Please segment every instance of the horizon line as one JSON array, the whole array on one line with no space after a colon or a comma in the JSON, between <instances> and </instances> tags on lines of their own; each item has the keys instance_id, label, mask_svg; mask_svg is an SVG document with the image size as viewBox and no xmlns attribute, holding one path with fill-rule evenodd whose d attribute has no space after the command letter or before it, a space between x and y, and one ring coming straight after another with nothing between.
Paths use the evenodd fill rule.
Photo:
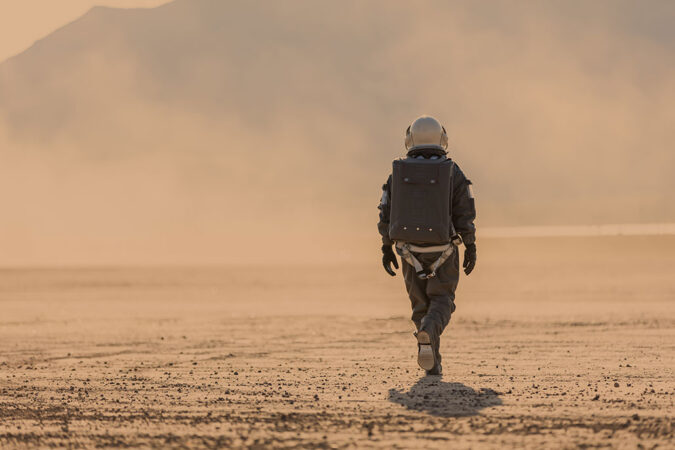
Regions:
<instances>
[{"instance_id":1,"label":"horizon line","mask_svg":"<svg viewBox=\"0 0 675 450\"><path fill-rule=\"evenodd\" d=\"M627 224L576 225L558 226L523 226L501 227L487 227L478 229L478 236L488 238L534 237L577 237L608 236L675 235L675 223L631 223Z\"/></svg>"}]
</instances>

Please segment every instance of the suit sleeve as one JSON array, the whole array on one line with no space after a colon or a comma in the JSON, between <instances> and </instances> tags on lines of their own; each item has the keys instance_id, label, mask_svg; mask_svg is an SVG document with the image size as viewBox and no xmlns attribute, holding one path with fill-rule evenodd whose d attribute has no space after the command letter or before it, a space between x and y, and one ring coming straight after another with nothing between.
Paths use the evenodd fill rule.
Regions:
<instances>
[{"instance_id":1,"label":"suit sleeve","mask_svg":"<svg viewBox=\"0 0 675 450\"><path fill-rule=\"evenodd\" d=\"M475 202L471 186L473 184L466 177L459 167L455 163L455 168L453 176L453 186L451 210L451 219L456 232L460 235L465 244L471 244L475 242L475 237L476 229L474 223L476 216Z\"/></svg>"},{"instance_id":2,"label":"suit sleeve","mask_svg":"<svg viewBox=\"0 0 675 450\"><path fill-rule=\"evenodd\" d=\"M382 188L382 195L378 206L379 212L378 230L382 238L383 245L392 245L393 241L389 237L389 230L391 201L391 174Z\"/></svg>"}]
</instances>

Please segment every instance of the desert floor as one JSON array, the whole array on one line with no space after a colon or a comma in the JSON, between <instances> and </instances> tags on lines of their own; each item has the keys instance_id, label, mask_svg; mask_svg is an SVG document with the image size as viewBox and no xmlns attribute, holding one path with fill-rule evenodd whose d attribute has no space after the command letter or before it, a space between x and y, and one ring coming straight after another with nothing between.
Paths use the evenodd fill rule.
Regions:
<instances>
[{"instance_id":1,"label":"desert floor","mask_svg":"<svg viewBox=\"0 0 675 450\"><path fill-rule=\"evenodd\" d=\"M675 237L609 237L593 238L486 239L479 242L479 264L475 273L461 280L457 295L458 307L443 338L444 376L425 378L415 362L416 349L402 277L391 278L382 271L377 254L369 265L288 267L0 269L0 448L61 446L222 447L541 448L603 447L626 448L675 448Z\"/></svg>"}]
</instances>

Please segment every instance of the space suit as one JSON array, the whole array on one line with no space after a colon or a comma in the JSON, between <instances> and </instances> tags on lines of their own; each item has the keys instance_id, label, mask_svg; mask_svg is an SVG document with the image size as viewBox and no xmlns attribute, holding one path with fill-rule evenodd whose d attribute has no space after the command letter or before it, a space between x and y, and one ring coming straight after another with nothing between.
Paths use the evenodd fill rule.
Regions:
<instances>
[{"instance_id":1,"label":"space suit","mask_svg":"<svg viewBox=\"0 0 675 450\"><path fill-rule=\"evenodd\" d=\"M405 166L401 175L396 174L396 161L393 172L382 187L378 228L382 238L383 266L390 275L396 275L390 266L399 267L394 250L401 256L403 274L412 309L412 318L417 330L416 335L418 343L418 364L430 375L437 375L441 373L440 337L446 327L455 308L455 292L459 279L459 245L465 245L463 267L467 276L473 269L476 262L475 225L476 210L470 181L455 162L448 157L446 149L448 140L446 130L435 118L424 116L414 121L406 132L406 157L399 161L401 166ZM437 234L439 225L430 225L439 222L438 211L449 214L449 221L443 217L450 227L441 236ZM438 188L442 197L441 203L418 206L433 192L438 196ZM441 187L439 172L435 167L448 166L449 181ZM392 208L399 222L414 224L392 226ZM435 169L425 171L433 175L426 176L422 164ZM435 237L429 237L432 230L436 230Z\"/></svg>"}]
</instances>

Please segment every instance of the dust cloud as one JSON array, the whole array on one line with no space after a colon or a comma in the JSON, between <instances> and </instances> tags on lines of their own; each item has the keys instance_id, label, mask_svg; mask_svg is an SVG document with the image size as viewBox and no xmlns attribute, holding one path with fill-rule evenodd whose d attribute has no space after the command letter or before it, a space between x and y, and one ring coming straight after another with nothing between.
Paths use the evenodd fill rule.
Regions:
<instances>
[{"instance_id":1,"label":"dust cloud","mask_svg":"<svg viewBox=\"0 0 675 450\"><path fill-rule=\"evenodd\" d=\"M89 264L341 262L377 258L376 205L392 159L403 153L403 131L418 114L427 113L440 117L451 135L451 153L476 185L480 226L665 222L675 220L675 209L669 196L673 189L675 101L674 7L671 2L530 2L367 2L221 2L213 0L179 0L148 11L96 8L0 66L0 197L3 207L2 264Z\"/></svg>"}]
</instances>

